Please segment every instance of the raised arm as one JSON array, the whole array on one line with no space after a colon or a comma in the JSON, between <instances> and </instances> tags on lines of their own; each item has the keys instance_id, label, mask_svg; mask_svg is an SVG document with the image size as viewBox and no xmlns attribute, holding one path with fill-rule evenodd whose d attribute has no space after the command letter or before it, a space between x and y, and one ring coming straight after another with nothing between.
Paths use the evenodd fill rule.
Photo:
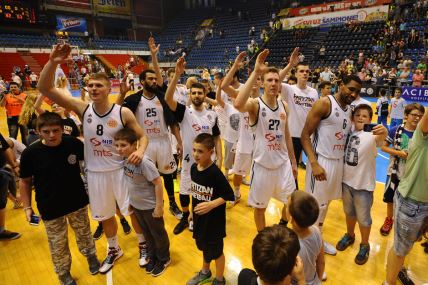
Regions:
<instances>
[{"instance_id":1,"label":"raised arm","mask_svg":"<svg viewBox=\"0 0 428 285\"><path fill-rule=\"evenodd\" d=\"M172 111L175 111L177 107L177 101L174 100L174 92L179 79L183 73L185 68L186 63L184 57L180 57L177 61L175 69L175 73L173 78L169 85L165 94L165 100L169 107Z\"/></svg>"},{"instance_id":2,"label":"raised arm","mask_svg":"<svg viewBox=\"0 0 428 285\"><path fill-rule=\"evenodd\" d=\"M124 101L125 98L127 93L131 90L130 87L127 82L127 78L128 74L125 74L124 78L121 80L120 85L120 90L119 94L116 99L116 102L114 102L118 105L123 105Z\"/></svg>"},{"instance_id":3,"label":"raised arm","mask_svg":"<svg viewBox=\"0 0 428 285\"><path fill-rule=\"evenodd\" d=\"M221 88L222 83L221 81L218 87L217 86L216 95L216 101L219 106L224 109L225 105L225 103L222 98L221 94L222 86Z\"/></svg>"},{"instance_id":4,"label":"raised arm","mask_svg":"<svg viewBox=\"0 0 428 285\"><path fill-rule=\"evenodd\" d=\"M220 84L222 89L232 98L236 98L238 94L238 90L234 88L230 85L232 83L233 77L236 72L237 71L244 66L244 60L247 54L244 50L237 56L234 63L224 78L221 84Z\"/></svg>"},{"instance_id":5,"label":"raised arm","mask_svg":"<svg viewBox=\"0 0 428 285\"><path fill-rule=\"evenodd\" d=\"M238 95L235 100L234 107L241 112L249 112L250 116L254 117L257 113L258 105L257 100L253 99L249 99L253 86L256 82L257 78L263 74L266 69L265 61L269 53L269 50L265 49L258 55L256 61L254 69L250 76L244 85L240 90Z\"/></svg>"},{"instance_id":6,"label":"raised arm","mask_svg":"<svg viewBox=\"0 0 428 285\"><path fill-rule=\"evenodd\" d=\"M299 53L300 49L299 47L295 47L291 55L289 62L286 67L282 69L279 73L279 81L282 82L286 76L291 70L294 67L299 63Z\"/></svg>"},{"instance_id":7,"label":"raised arm","mask_svg":"<svg viewBox=\"0 0 428 285\"><path fill-rule=\"evenodd\" d=\"M311 165L314 177L320 181L326 180L326 173L324 169L319 165L314 149L313 150L311 140L310 138L317 128L322 118L324 118L329 112L330 106L330 102L328 98L321 98L320 100L316 101L312 108L309 112L303 129L301 135L301 142L304 150L308 158L308 160Z\"/></svg>"},{"instance_id":8,"label":"raised arm","mask_svg":"<svg viewBox=\"0 0 428 285\"><path fill-rule=\"evenodd\" d=\"M162 87L164 84L164 83L161 71L159 66L157 54L158 54L160 48L160 44L156 45L155 41L153 37L150 37L148 43L148 47L149 45L152 60L153 68L155 72L156 76L156 81L158 86Z\"/></svg>"},{"instance_id":9,"label":"raised arm","mask_svg":"<svg viewBox=\"0 0 428 285\"><path fill-rule=\"evenodd\" d=\"M87 107L87 103L82 102L82 101L66 95L60 90L54 86L54 81L56 69L58 64L65 63L71 60L70 54L71 50L70 46L67 44L63 45L56 45L52 51L49 60L46 64L41 72L37 87L40 92L44 95L65 108L73 111L81 117L83 116L84 111Z\"/></svg>"},{"instance_id":10,"label":"raised arm","mask_svg":"<svg viewBox=\"0 0 428 285\"><path fill-rule=\"evenodd\" d=\"M420 130L421 130L424 135L424 136L428 134L428 112L425 112L425 113L420 122L419 123Z\"/></svg>"},{"instance_id":11,"label":"raised arm","mask_svg":"<svg viewBox=\"0 0 428 285\"><path fill-rule=\"evenodd\" d=\"M43 99L44 101L45 96L42 95L44 94L39 94L34 106L35 110L38 116L39 115L40 115L46 112L42 107L41 109L41 107L43 103Z\"/></svg>"},{"instance_id":12,"label":"raised arm","mask_svg":"<svg viewBox=\"0 0 428 285\"><path fill-rule=\"evenodd\" d=\"M134 152L128 157L128 162L135 165L137 165L142 162L141 161L143 157L148 144L148 140L147 136L138 123L134 115L130 109L126 108L122 108L121 111L122 117L124 121L125 126L130 128L134 130L140 138L139 140L138 149Z\"/></svg>"}]
</instances>

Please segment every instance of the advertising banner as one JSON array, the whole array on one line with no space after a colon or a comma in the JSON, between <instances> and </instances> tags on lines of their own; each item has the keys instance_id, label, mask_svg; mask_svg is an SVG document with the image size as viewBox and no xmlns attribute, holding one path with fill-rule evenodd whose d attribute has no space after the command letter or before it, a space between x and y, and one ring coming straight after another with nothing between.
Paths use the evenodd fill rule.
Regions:
<instances>
[{"instance_id":1,"label":"advertising banner","mask_svg":"<svg viewBox=\"0 0 428 285\"><path fill-rule=\"evenodd\" d=\"M126 15L131 15L131 5L130 0L93 0L93 4L94 8L97 12Z\"/></svg>"},{"instance_id":2,"label":"advertising banner","mask_svg":"<svg viewBox=\"0 0 428 285\"><path fill-rule=\"evenodd\" d=\"M411 101L428 102L428 87L423 87L417 88L419 87L405 86L407 87L402 87L402 97L406 100Z\"/></svg>"},{"instance_id":3,"label":"advertising banner","mask_svg":"<svg viewBox=\"0 0 428 285\"><path fill-rule=\"evenodd\" d=\"M328 26L338 24L344 24L351 21L366 22L373 21L386 20L388 15L388 6L377 6L375 7L342 11L330 13L326 13L292 18L285 18L281 19L283 29L304 28L309 27L324 26Z\"/></svg>"},{"instance_id":4,"label":"advertising banner","mask_svg":"<svg viewBox=\"0 0 428 285\"><path fill-rule=\"evenodd\" d=\"M78 17L64 16L57 15L56 17L57 21L57 25L56 27L58 31L77 32L83 32L87 31L87 24L86 19Z\"/></svg>"},{"instance_id":5,"label":"advertising banner","mask_svg":"<svg viewBox=\"0 0 428 285\"><path fill-rule=\"evenodd\" d=\"M321 4L302 7L296 8L291 8L284 11L283 15L278 16L293 17L302 16L330 12L334 12L351 9L383 5L391 3L391 0L346 0L344 1Z\"/></svg>"}]
</instances>

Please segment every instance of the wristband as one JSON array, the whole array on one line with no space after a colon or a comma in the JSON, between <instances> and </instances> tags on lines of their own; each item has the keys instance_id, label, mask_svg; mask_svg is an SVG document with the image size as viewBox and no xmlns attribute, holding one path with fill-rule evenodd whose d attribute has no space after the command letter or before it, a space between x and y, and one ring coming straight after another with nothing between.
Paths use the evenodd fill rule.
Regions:
<instances>
[{"instance_id":1,"label":"wristband","mask_svg":"<svg viewBox=\"0 0 428 285\"><path fill-rule=\"evenodd\" d=\"M25 211L29 209L32 209L32 207L30 206L26 207L24 207L23 210Z\"/></svg>"}]
</instances>

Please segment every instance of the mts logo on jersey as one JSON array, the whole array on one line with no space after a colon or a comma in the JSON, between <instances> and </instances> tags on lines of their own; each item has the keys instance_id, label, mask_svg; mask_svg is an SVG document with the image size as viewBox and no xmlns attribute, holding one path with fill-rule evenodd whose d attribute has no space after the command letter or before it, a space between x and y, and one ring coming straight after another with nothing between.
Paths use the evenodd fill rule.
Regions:
<instances>
[{"instance_id":1,"label":"mts logo on jersey","mask_svg":"<svg viewBox=\"0 0 428 285\"><path fill-rule=\"evenodd\" d=\"M280 150L281 148L281 144L276 141L280 141L283 139L283 135L279 135L279 134L276 135L271 133L267 133L265 136L266 141L267 139L267 145L266 143L267 148L269 151Z\"/></svg>"},{"instance_id":2,"label":"mts logo on jersey","mask_svg":"<svg viewBox=\"0 0 428 285\"><path fill-rule=\"evenodd\" d=\"M103 145L111 145L113 144L113 140L104 140L104 139L100 141L96 138L91 138L90 141L93 147L93 155L97 157L109 157L113 156L112 152L103 148Z\"/></svg>"},{"instance_id":3,"label":"mts logo on jersey","mask_svg":"<svg viewBox=\"0 0 428 285\"><path fill-rule=\"evenodd\" d=\"M209 126L204 125L200 126L199 124L193 124L192 127L196 132L208 132L209 130Z\"/></svg>"},{"instance_id":4,"label":"mts logo on jersey","mask_svg":"<svg viewBox=\"0 0 428 285\"><path fill-rule=\"evenodd\" d=\"M339 140L343 140L344 136L344 133L342 132L336 132L335 135L336 139Z\"/></svg>"}]
</instances>

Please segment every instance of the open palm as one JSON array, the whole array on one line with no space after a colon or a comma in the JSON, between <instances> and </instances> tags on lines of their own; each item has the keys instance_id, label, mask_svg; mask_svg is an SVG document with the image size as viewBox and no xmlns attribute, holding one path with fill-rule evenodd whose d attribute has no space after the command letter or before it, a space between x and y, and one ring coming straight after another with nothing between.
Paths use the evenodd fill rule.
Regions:
<instances>
[{"instance_id":1,"label":"open palm","mask_svg":"<svg viewBox=\"0 0 428 285\"><path fill-rule=\"evenodd\" d=\"M50 55L50 60L57 64L60 64L65 63L71 60L70 53L71 53L71 49L70 45L67 44L63 45L57 44L59 45L56 45Z\"/></svg>"}]
</instances>

